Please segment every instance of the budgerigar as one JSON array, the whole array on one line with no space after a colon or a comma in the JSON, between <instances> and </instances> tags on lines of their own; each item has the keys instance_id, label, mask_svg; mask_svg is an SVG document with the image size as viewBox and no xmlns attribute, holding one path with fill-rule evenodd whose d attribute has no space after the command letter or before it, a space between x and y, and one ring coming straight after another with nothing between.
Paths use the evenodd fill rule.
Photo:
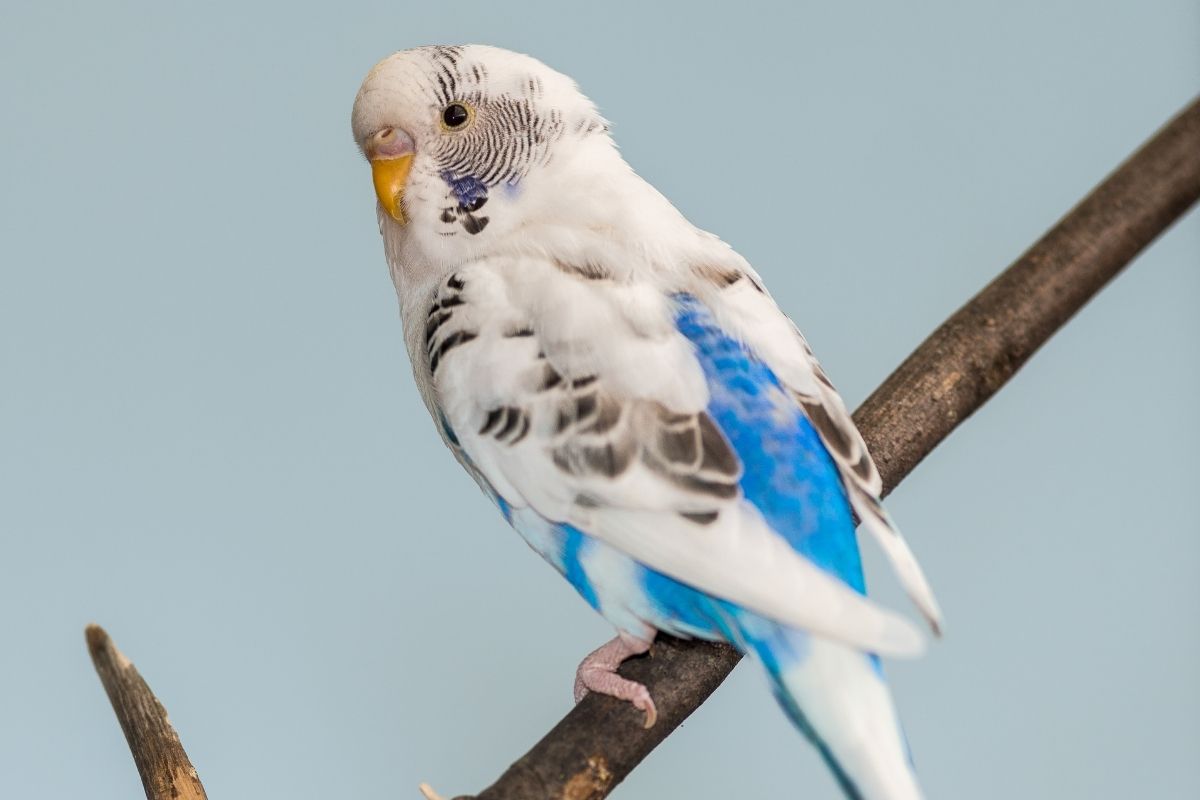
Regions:
<instances>
[{"instance_id":1,"label":"budgerigar","mask_svg":"<svg viewBox=\"0 0 1200 800\"><path fill-rule=\"evenodd\" d=\"M448 447L517 531L617 629L617 637L586 657L576 673L576 700L592 690L630 701L652 726L656 707L646 688L616 674L622 660L648 650L657 633L729 642L760 662L784 711L818 748L849 798L908 800L922 796L878 656L916 654L925 642L915 625L866 599L854 516L881 546L909 595L936 633L941 625L939 608L913 555L879 502L882 481L846 408L797 329L779 309L750 265L717 237L696 228L626 164L613 143L608 123L571 80L530 57L486 45L422 47L393 54L370 70L353 104L353 136L371 164L385 254L400 302L404 335L421 395Z\"/></svg>"}]
</instances>

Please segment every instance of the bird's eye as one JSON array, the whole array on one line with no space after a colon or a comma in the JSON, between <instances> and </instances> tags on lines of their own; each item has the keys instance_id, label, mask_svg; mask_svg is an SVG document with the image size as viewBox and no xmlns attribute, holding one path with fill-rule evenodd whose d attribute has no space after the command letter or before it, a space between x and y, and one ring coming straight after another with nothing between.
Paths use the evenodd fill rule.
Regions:
<instances>
[{"instance_id":1,"label":"bird's eye","mask_svg":"<svg viewBox=\"0 0 1200 800\"><path fill-rule=\"evenodd\" d=\"M469 123L472 117L472 110L467 106L460 103L453 103L444 109L441 117L442 123L446 130L453 131L462 129Z\"/></svg>"}]
</instances>

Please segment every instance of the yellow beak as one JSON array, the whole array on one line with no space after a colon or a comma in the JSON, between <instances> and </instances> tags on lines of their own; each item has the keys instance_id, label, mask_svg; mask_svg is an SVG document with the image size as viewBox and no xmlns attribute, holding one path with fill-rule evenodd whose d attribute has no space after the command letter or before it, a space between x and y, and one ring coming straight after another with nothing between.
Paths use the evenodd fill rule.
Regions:
<instances>
[{"instance_id":1,"label":"yellow beak","mask_svg":"<svg viewBox=\"0 0 1200 800\"><path fill-rule=\"evenodd\" d=\"M371 162L375 192L381 205L393 219L402 225L407 222L403 207L403 195L406 182L411 166L413 155L410 153L396 157L375 158Z\"/></svg>"}]
</instances>

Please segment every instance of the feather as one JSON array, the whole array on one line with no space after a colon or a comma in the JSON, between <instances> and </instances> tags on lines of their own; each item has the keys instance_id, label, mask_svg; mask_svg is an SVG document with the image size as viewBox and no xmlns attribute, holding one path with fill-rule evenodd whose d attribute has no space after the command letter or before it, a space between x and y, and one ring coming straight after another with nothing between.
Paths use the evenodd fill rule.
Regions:
<instances>
[{"instance_id":1,"label":"feather","mask_svg":"<svg viewBox=\"0 0 1200 800\"><path fill-rule=\"evenodd\" d=\"M378 210L380 232L400 303L406 341L419 391L449 448L522 536L622 633L648 643L657 631L731 642L760 660L784 709L819 748L850 798L916 800L920 794L876 655L919 652L923 637L909 622L867 600L853 516L880 545L906 591L936 633L942 614L917 561L880 502L881 477L842 400L798 330L776 305L751 267L719 238L696 228L621 159L604 120L570 79L525 55L474 45L403 50L375 66L362 85L352 117L355 138L369 159L378 135L400 128L415 144L399 215ZM468 122L452 130L438 127L436 112L452 104L468 107Z\"/></svg>"},{"instance_id":2,"label":"feather","mask_svg":"<svg viewBox=\"0 0 1200 800\"><path fill-rule=\"evenodd\" d=\"M788 624L812 630L863 649L895 655L917 654L923 643L906 621L868 601L852 587L815 565L768 525L738 487L743 467L723 431L702 407L709 401L709 387L691 344L674 326L627 318L633 313L608 288L535 259L477 263L458 271L440 287L428 307L434 320L450 308L456 317L440 325L426 352L436 399L467 456L487 481L516 488L510 504L527 503L547 519L570 524L664 574ZM580 315L545 313L563 306L549 298L573 293L586 285L589 301ZM639 312L673 318L674 301L647 287L659 300L635 305ZM447 350L444 345L469 328L472 338ZM517 338L504 335L516 325L533 333ZM697 526L686 514L711 516L708 524ZM589 335L594 329L608 332L602 339Z\"/></svg>"},{"instance_id":3,"label":"feather","mask_svg":"<svg viewBox=\"0 0 1200 800\"><path fill-rule=\"evenodd\" d=\"M905 540L880 503L882 481L864 441L846 407L798 330L764 291L756 288L756 279L720 286L699 281L695 287L722 325L751 349L778 375L803 409L837 464L851 505L866 530L880 546L905 590L935 633L940 635L943 626L941 610L923 571Z\"/></svg>"}]
</instances>

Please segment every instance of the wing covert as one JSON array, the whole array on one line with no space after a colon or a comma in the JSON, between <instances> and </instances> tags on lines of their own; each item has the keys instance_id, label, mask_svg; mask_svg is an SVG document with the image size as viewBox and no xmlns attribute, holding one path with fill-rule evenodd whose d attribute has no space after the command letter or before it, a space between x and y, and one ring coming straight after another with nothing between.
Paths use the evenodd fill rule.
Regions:
<instances>
[{"instance_id":1,"label":"wing covert","mask_svg":"<svg viewBox=\"0 0 1200 800\"><path fill-rule=\"evenodd\" d=\"M476 263L459 271L439 287L433 299L426 328L426 356L434 397L470 463L510 506L530 506L547 519L567 523L614 546L653 569L781 621L883 654L914 654L923 644L908 621L874 604L791 548L741 496L743 465L718 424L708 415L709 388L690 344L674 327L671 298L655 287L606 282L575 275L556 265L528 259Z\"/></svg>"}]
</instances>

